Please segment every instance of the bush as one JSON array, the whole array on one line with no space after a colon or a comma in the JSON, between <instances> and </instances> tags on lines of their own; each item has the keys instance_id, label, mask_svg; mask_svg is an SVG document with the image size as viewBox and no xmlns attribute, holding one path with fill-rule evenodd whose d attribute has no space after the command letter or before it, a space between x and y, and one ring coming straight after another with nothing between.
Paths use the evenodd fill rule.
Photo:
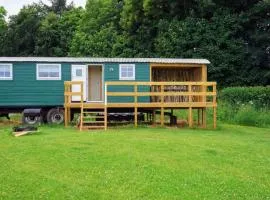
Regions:
<instances>
[{"instance_id":1,"label":"bush","mask_svg":"<svg viewBox=\"0 0 270 200\"><path fill-rule=\"evenodd\" d=\"M229 87L231 88L226 88L220 91L218 97L219 102L218 103L218 119L221 121L237 124L244 125L252 126L265 127L270 126L270 87Z\"/></svg>"},{"instance_id":2,"label":"bush","mask_svg":"<svg viewBox=\"0 0 270 200\"><path fill-rule=\"evenodd\" d=\"M238 107L243 104L249 104L254 105L256 109L262 109L260 108L266 109L270 109L270 87L230 87L224 89L220 91L218 97L222 102L226 102L234 107Z\"/></svg>"},{"instance_id":3,"label":"bush","mask_svg":"<svg viewBox=\"0 0 270 200\"><path fill-rule=\"evenodd\" d=\"M249 106L241 106L241 107L236 114L234 118L234 119L237 124L251 126L258 126L258 120L259 114L252 106L248 105Z\"/></svg>"}]
</instances>

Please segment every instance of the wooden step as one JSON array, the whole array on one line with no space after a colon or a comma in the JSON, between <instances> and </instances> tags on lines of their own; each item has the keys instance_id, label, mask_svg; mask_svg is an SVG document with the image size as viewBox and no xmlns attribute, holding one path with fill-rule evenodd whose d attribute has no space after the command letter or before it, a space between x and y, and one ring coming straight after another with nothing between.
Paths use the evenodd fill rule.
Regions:
<instances>
[{"instance_id":1,"label":"wooden step","mask_svg":"<svg viewBox=\"0 0 270 200\"><path fill-rule=\"evenodd\" d=\"M103 114L104 116L104 112L100 111L95 111L97 112L91 111L92 112L88 111L90 112L86 111L83 111L83 114Z\"/></svg>"},{"instance_id":2,"label":"wooden step","mask_svg":"<svg viewBox=\"0 0 270 200\"><path fill-rule=\"evenodd\" d=\"M105 117L103 116L83 116L84 119L103 119Z\"/></svg>"},{"instance_id":3,"label":"wooden step","mask_svg":"<svg viewBox=\"0 0 270 200\"><path fill-rule=\"evenodd\" d=\"M100 128L104 129L106 127L104 126L83 126L82 130L83 129L99 129Z\"/></svg>"},{"instance_id":4,"label":"wooden step","mask_svg":"<svg viewBox=\"0 0 270 200\"><path fill-rule=\"evenodd\" d=\"M97 124L103 123L104 125L104 121L84 121L83 124L87 124L85 123L89 124L93 123L92 124L98 123Z\"/></svg>"}]
</instances>

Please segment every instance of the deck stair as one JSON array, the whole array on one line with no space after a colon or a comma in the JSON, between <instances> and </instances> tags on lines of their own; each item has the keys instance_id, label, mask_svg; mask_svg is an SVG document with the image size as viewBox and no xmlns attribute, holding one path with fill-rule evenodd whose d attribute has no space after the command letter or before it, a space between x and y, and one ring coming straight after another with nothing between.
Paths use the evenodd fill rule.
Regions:
<instances>
[{"instance_id":1,"label":"deck stair","mask_svg":"<svg viewBox=\"0 0 270 200\"><path fill-rule=\"evenodd\" d=\"M80 123L80 130L98 129L102 129L106 130L107 126L105 118L106 114L105 113L105 108L93 109L82 108L84 107L81 108Z\"/></svg>"}]
</instances>

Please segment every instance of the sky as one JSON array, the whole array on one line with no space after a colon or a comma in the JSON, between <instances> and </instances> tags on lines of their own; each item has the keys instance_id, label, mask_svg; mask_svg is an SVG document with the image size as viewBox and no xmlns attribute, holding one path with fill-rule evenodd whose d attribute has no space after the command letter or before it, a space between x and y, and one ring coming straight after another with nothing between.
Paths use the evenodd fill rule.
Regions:
<instances>
[{"instance_id":1,"label":"sky","mask_svg":"<svg viewBox=\"0 0 270 200\"><path fill-rule=\"evenodd\" d=\"M0 6L2 6L7 10L7 14L8 16L13 15L18 13L19 11L23 6L24 5L30 4L34 2L38 2L41 0L0 0ZM86 3L86 0L73 0L73 1L76 6L80 6L84 7ZM43 2L47 4L50 1L46 0L42 0ZM70 0L66 1L68 2L68 3L72 1Z\"/></svg>"}]
</instances>

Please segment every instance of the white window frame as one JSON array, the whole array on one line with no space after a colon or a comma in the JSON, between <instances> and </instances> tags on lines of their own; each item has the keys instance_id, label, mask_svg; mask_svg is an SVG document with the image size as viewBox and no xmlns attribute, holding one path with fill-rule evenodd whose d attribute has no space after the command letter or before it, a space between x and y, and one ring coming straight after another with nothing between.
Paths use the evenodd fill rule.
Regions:
<instances>
[{"instance_id":1,"label":"white window frame","mask_svg":"<svg viewBox=\"0 0 270 200\"><path fill-rule=\"evenodd\" d=\"M9 63L0 63L0 67L1 65L4 66L8 66L10 70L10 77L0 77L0 80L13 80L13 65Z\"/></svg>"},{"instance_id":2,"label":"white window frame","mask_svg":"<svg viewBox=\"0 0 270 200\"><path fill-rule=\"evenodd\" d=\"M136 76L135 64L120 64L119 67L119 80L135 80ZM122 68L123 68L125 67L132 67L133 72L133 76L131 77L122 77Z\"/></svg>"},{"instance_id":3,"label":"white window frame","mask_svg":"<svg viewBox=\"0 0 270 200\"><path fill-rule=\"evenodd\" d=\"M46 64L47 63L43 63L41 64L37 64L36 67L36 79L39 80L60 80L62 79L62 75L61 64L48 63ZM51 66L49 65L58 66L59 70L59 77L39 77L39 67L44 66Z\"/></svg>"}]
</instances>

